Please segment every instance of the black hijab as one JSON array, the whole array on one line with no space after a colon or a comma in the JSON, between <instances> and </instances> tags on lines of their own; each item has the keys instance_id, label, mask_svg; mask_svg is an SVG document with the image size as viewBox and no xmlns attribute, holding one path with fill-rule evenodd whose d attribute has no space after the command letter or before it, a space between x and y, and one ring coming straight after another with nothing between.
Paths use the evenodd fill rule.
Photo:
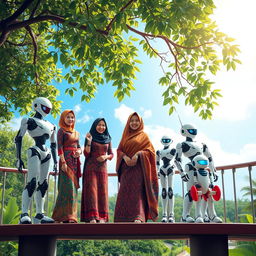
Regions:
<instances>
[{"instance_id":1,"label":"black hijab","mask_svg":"<svg viewBox=\"0 0 256 256\"><path fill-rule=\"evenodd\" d=\"M90 134L92 135L92 141L102 144L106 144L110 143L111 139L111 137L108 131L107 125L105 119L103 118L97 118L93 123L90 130ZM105 133L98 133L96 129L96 127L100 121L104 121L106 128L104 132ZM85 144L86 146L86 141Z\"/></svg>"}]
</instances>

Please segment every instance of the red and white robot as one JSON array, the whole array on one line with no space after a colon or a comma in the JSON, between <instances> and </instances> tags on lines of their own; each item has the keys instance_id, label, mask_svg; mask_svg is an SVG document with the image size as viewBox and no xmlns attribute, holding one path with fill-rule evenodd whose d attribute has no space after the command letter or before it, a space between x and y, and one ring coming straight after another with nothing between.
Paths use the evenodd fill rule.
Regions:
<instances>
[{"instance_id":1,"label":"red and white robot","mask_svg":"<svg viewBox=\"0 0 256 256\"><path fill-rule=\"evenodd\" d=\"M195 208L196 222L203 223L205 216L207 205L208 207L208 211L207 215L210 221L211 220L215 219L215 222L222 222L220 218L216 216L216 214L213 203L213 200L218 201L221 197L221 193L220 189L217 185L213 185L213 183L209 174L208 168L209 164L209 160L203 155L199 155L193 158L192 164L196 171L194 174L194 185L190 189L190 194L194 202L195 200Z\"/></svg>"},{"instance_id":2,"label":"red and white robot","mask_svg":"<svg viewBox=\"0 0 256 256\"><path fill-rule=\"evenodd\" d=\"M22 194L22 213L20 219L20 224L31 224L32 222L28 212L32 197L35 193L36 210L36 214L34 218L34 223L52 223L55 221L49 217L44 215L44 199L48 186L47 179L50 163L51 156L53 157L54 167L54 171L57 172L56 133L56 127L49 122L43 119L47 115L49 114L52 108L51 102L47 98L39 97L33 101L32 107L35 112L35 116L28 118L23 118L21 122L21 126L15 139L17 159L17 167L20 172L25 167L21 157L22 139L26 132L33 138L35 145L29 148L27 152L28 162L28 171L27 184ZM50 144L51 151L45 146L47 139L50 139L51 145Z\"/></svg>"}]
</instances>

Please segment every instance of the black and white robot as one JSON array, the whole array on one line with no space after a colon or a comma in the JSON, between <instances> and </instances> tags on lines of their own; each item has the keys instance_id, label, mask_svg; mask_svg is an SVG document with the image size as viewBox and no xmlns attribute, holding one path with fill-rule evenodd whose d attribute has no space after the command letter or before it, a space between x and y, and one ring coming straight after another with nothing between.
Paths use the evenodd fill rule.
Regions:
<instances>
[{"instance_id":1,"label":"black and white robot","mask_svg":"<svg viewBox=\"0 0 256 256\"><path fill-rule=\"evenodd\" d=\"M192 205L193 201L190 192L191 187L194 185L194 175L196 175L196 169L193 165L192 162L195 157L199 155L203 155L206 156L209 162L209 166L210 172L209 172L211 184L213 187L212 183L217 181L218 177L216 174L216 169L210 152L206 144L200 143L202 144L198 144L192 140L196 137L197 133L197 129L193 125L187 124L181 126L181 135L187 139L183 142L177 144L176 148L177 152L175 160L175 163L180 172L183 172L182 163L182 154L191 161L185 165L185 171L189 177L189 181L187 183L187 192L185 196L183 206L182 221L190 223L195 222L202 222L202 217L197 215L195 219L190 216L190 212ZM213 216L209 216L210 221L213 222L218 223L222 222L222 219L215 215ZM212 206L214 210L214 206L212 203L211 208Z\"/></svg>"},{"instance_id":2,"label":"black and white robot","mask_svg":"<svg viewBox=\"0 0 256 256\"><path fill-rule=\"evenodd\" d=\"M20 172L25 167L21 157L22 139L26 132L33 138L35 145L29 148L27 152L28 164L28 170L27 183L22 194L22 213L20 219L20 224L31 224L32 222L28 212L31 203L32 197L34 194L36 206L36 214L33 223L37 224L42 223L52 223L55 221L44 214L44 200L46 192L48 188L47 178L49 170L51 156L53 157L54 169L55 173L57 169L56 134L56 127L48 121L42 119L51 112L52 106L51 102L47 98L39 97L32 102L32 108L35 112L35 116L28 118L23 118L21 122L21 126L15 139L17 159L17 167ZM45 146L47 139L50 139L51 145L50 144L51 151Z\"/></svg>"},{"instance_id":3,"label":"black and white robot","mask_svg":"<svg viewBox=\"0 0 256 256\"><path fill-rule=\"evenodd\" d=\"M162 222L168 222L172 223L175 221L174 216L174 203L173 184L174 166L172 162L176 154L176 149L174 148L170 148L170 144L172 143L172 139L168 136L163 136L161 139L161 143L163 144L164 148L161 150L157 150L156 155L156 160L157 160L156 164L158 172L158 175L160 179L162 189L162 193L161 194L163 211L162 216ZM188 179L187 175L184 173L182 173L182 177L184 181L187 181ZM162 166L160 166L160 161L162 161Z\"/></svg>"}]
</instances>

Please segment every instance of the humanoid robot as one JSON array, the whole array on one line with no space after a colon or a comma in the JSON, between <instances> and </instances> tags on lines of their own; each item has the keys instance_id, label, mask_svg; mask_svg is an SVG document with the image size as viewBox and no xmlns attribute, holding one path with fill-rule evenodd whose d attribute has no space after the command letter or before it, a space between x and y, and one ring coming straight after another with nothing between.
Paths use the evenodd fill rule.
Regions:
<instances>
[{"instance_id":1,"label":"humanoid robot","mask_svg":"<svg viewBox=\"0 0 256 256\"><path fill-rule=\"evenodd\" d=\"M187 183L187 192L184 199L183 206L182 221L190 223L195 222L203 222L201 216L196 216L196 220L190 216L190 212L192 205L192 198L190 192L191 187L194 185L194 175L196 175L196 170L192 163L193 159L198 155L202 155L206 156L209 162L209 166L210 172L209 171L210 178L210 182L211 182L210 186L212 186L213 181L216 182L218 178L211 154L210 153L206 144L202 144L200 145L193 141L197 134L197 130L192 124L186 124L181 126L181 135L186 137L186 141L177 144L176 148L177 152L175 160L175 163L180 172L183 172L182 163L181 159L183 154L187 158L191 161L185 165L185 172L188 174L189 180ZM223 222L216 214L213 216L209 216L210 221L217 223ZM208 203L214 210L214 206L209 200Z\"/></svg>"},{"instance_id":2,"label":"humanoid robot","mask_svg":"<svg viewBox=\"0 0 256 256\"><path fill-rule=\"evenodd\" d=\"M161 139L161 143L163 144L164 148L161 150L157 150L156 154L157 156L156 160L157 160L156 164L159 178L160 178L161 185L162 189L162 193L161 193L163 209L162 222L169 222L173 223L175 221L174 216L174 202L173 185L174 165L171 163L174 158L176 153L176 149L175 148L171 148L169 147L172 142L172 139L168 136L163 136ZM181 175L184 181L187 181L188 179L187 175L183 172ZM162 160L163 164L160 168L160 162Z\"/></svg>"},{"instance_id":3,"label":"humanoid robot","mask_svg":"<svg viewBox=\"0 0 256 256\"><path fill-rule=\"evenodd\" d=\"M203 155L198 155L193 158L192 164L196 171L194 177L194 184L190 190L190 194L192 198L195 202L195 214L197 217L196 222L202 223L204 222L203 217L205 217L205 213L208 201L208 211L209 219L213 219L216 214L215 210L213 206L213 199L217 201L221 198L221 193L220 189L217 185L213 186L209 176L208 166L209 160Z\"/></svg>"},{"instance_id":4,"label":"humanoid robot","mask_svg":"<svg viewBox=\"0 0 256 256\"><path fill-rule=\"evenodd\" d=\"M20 172L25 167L21 157L22 139L26 132L33 138L35 145L29 148L27 152L28 162L28 171L27 184L22 193L22 213L20 219L20 224L31 224L32 222L28 214L28 210L30 205L33 194L35 194L36 210L36 214L34 218L34 223L52 223L55 221L49 217L44 215L44 197L48 188L47 177L49 169L50 161L52 154L54 165L54 171L57 172L56 133L56 127L49 122L43 119L47 115L49 114L52 108L51 102L47 98L39 97L33 101L32 106L33 110L36 112L34 116L30 118L23 118L21 122L21 126L15 139L17 159L17 167ZM50 139L51 145L51 153L45 144L48 139Z\"/></svg>"}]
</instances>

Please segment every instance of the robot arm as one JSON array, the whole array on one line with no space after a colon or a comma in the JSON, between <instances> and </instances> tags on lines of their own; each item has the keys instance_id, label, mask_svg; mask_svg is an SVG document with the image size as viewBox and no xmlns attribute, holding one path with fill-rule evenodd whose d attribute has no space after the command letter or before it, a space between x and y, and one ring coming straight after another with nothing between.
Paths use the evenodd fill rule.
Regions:
<instances>
[{"instance_id":1,"label":"robot arm","mask_svg":"<svg viewBox=\"0 0 256 256\"><path fill-rule=\"evenodd\" d=\"M158 175L159 177L160 163L160 152L161 151L157 150L156 155L156 164Z\"/></svg>"},{"instance_id":2,"label":"robot arm","mask_svg":"<svg viewBox=\"0 0 256 256\"><path fill-rule=\"evenodd\" d=\"M24 163L21 158L22 141L23 137L25 134L27 130L28 126L28 120L27 118L23 118L21 122L21 125L19 130L15 138L16 150L16 157L17 159L16 166L21 173L23 167L24 168L25 168Z\"/></svg>"},{"instance_id":3,"label":"robot arm","mask_svg":"<svg viewBox=\"0 0 256 256\"><path fill-rule=\"evenodd\" d=\"M53 168L56 173L57 171L57 151L56 136L56 126L54 126L53 132L50 139L51 143L50 147L51 149L52 156L53 158L54 166Z\"/></svg>"},{"instance_id":4,"label":"robot arm","mask_svg":"<svg viewBox=\"0 0 256 256\"><path fill-rule=\"evenodd\" d=\"M216 168L215 168L211 153L210 152L206 144L203 144L203 151L204 155L208 158L209 162L210 175L210 179L211 183L214 181L215 183L218 179L218 177L216 173ZM212 180L213 177L213 181Z\"/></svg>"},{"instance_id":5,"label":"robot arm","mask_svg":"<svg viewBox=\"0 0 256 256\"><path fill-rule=\"evenodd\" d=\"M182 157L182 144L180 143L178 143L176 147L176 156L174 162L180 172L182 180L186 182L190 179L189 178L188 176L184 171L181 164L182 164L181 155Z\"/></svg>"}]
</instances>

